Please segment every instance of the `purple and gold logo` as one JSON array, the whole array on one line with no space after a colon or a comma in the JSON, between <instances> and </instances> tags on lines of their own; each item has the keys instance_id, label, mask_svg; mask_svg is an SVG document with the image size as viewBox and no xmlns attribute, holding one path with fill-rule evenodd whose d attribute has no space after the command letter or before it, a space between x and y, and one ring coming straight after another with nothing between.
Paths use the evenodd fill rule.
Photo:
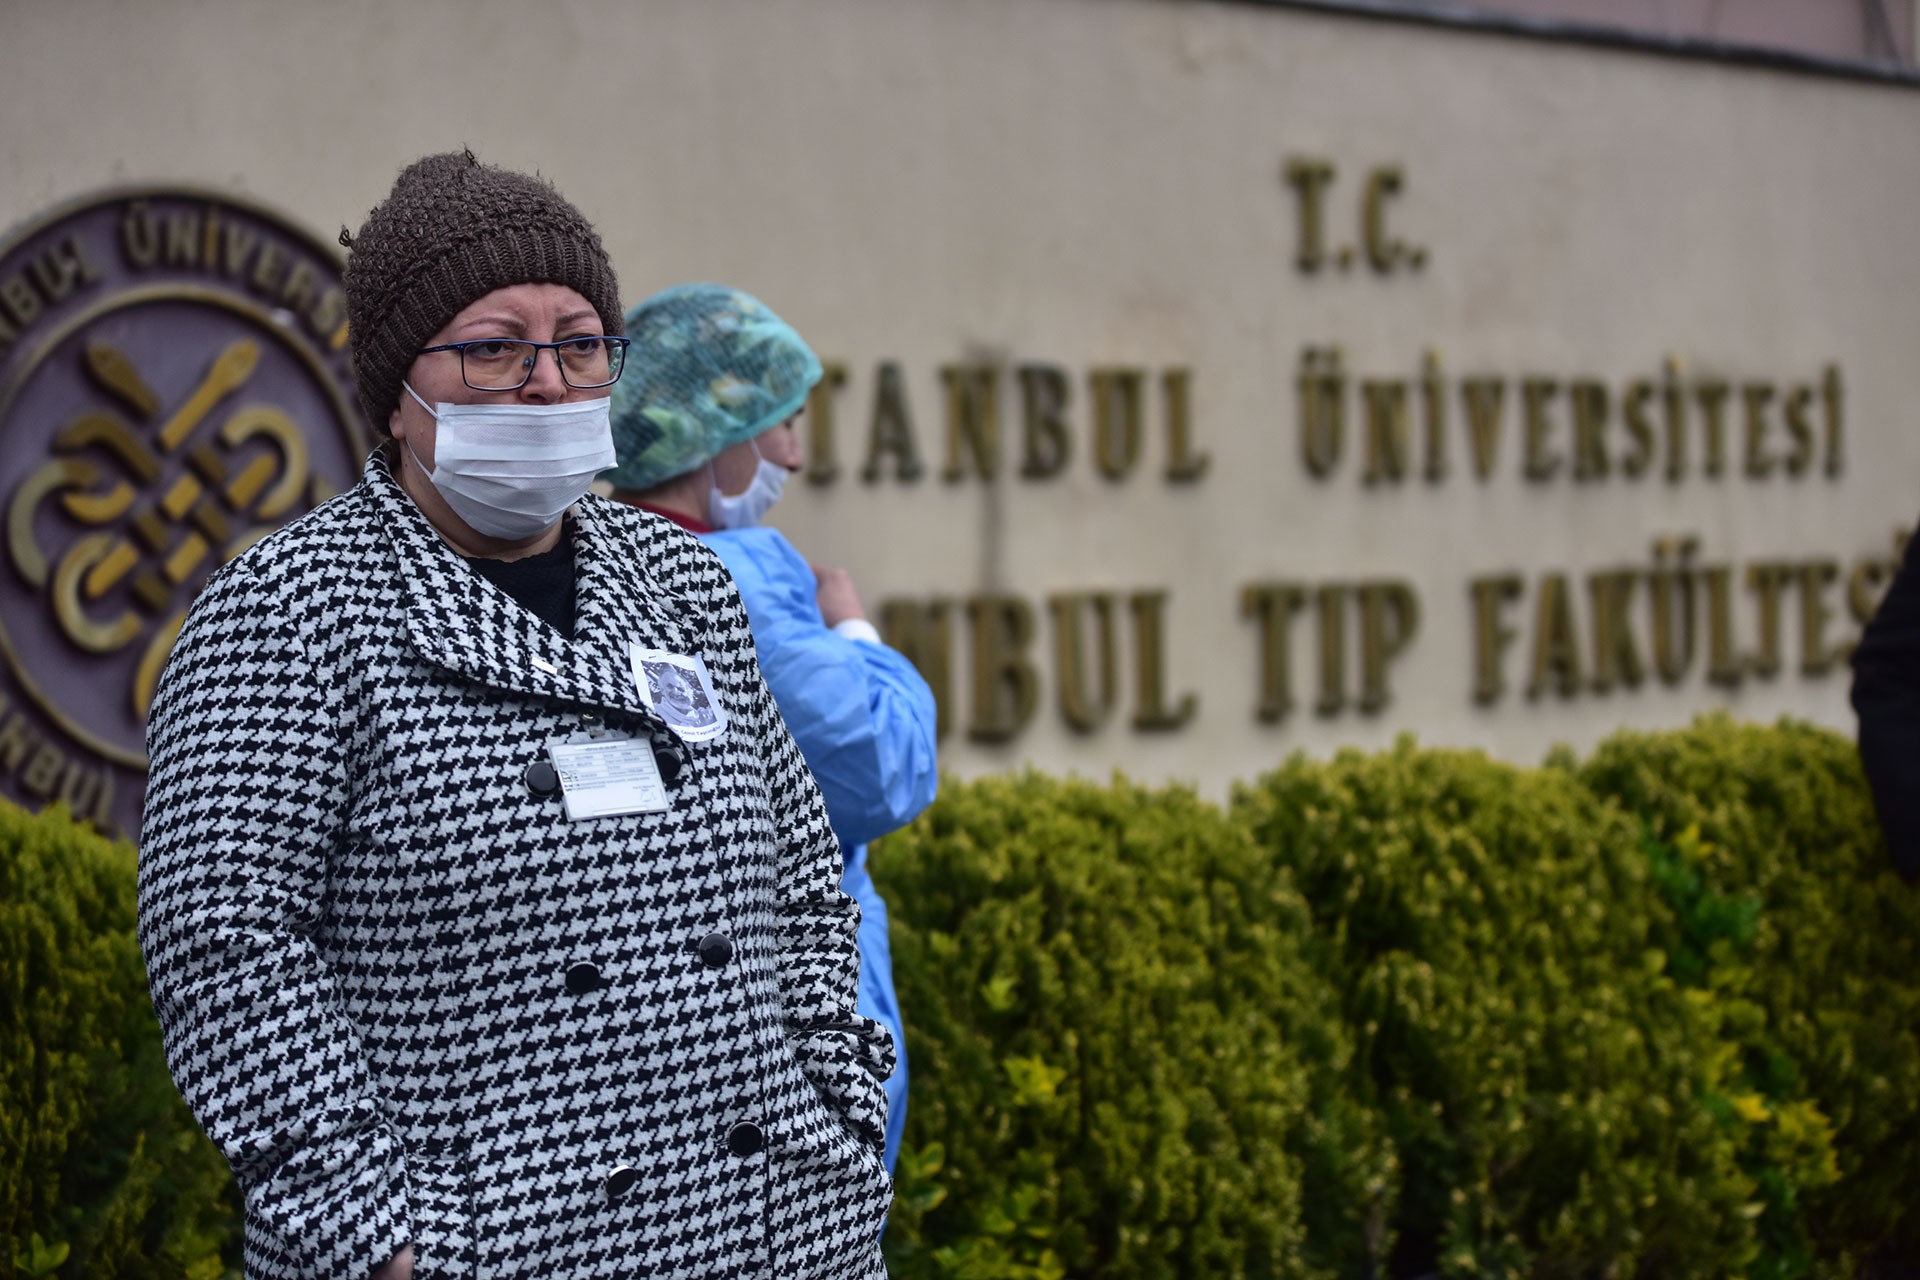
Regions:
<instances>
[{"instance_id":1,"label":"purple and gold logo","mask_svg":"<svg viewBox=\"0 0 1920 1280\"><path fill-rule=\"evenodd\" d=\"M370 439L353 400L339 263L326 245L255 205L229 197L176 188L103 193L56 210L0 239L0 504L4 505L6 563L0 574L0 792L31 808L57 798L104 830L135 837L145 773L144 726L156 681L192 599L211 572L262 536L356 481Z\"/></svg>"}]
</instances>

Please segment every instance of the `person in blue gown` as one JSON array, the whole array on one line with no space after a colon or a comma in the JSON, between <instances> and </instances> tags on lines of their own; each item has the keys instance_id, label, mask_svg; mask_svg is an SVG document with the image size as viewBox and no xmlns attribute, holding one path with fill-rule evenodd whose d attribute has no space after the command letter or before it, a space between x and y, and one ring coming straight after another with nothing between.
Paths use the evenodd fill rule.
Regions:
<instances>
[{"instance_id":1,"label":"person in blue gown","mask_svg":"<svg viewBox=\"0 0 1920 1280\"><path fill-rule=\"evenodd\" d=\"M886 1083L889 1105L884 1154L890 1174L895 1166L906 1112L908 1060L890 960L887 908L866 870L866 843L909 822L933 800L937 779L935 702L928 685L908 660L882 642L845 570L815 567L778 531L762 523L804 457L794 425L822 368L797 332L751 295L721 285L689 284L663 291L627 311L624 324L634 346L626 377L615 387L611 412L618 464L604 475L616 498L668 518L700 536L721 558L743 597L764 677L820 788L844 858L843 890L861 905L859 1011L885 1024L894 1036L898 1066Z\"/></svg>"}]
</instances>

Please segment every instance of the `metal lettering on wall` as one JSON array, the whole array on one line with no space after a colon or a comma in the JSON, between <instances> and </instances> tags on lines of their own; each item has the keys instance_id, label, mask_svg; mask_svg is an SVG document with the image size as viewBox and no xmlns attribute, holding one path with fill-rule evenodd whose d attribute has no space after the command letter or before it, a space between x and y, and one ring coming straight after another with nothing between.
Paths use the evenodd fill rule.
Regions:
<instances>
[{"instance_id":1,"label":"metal lettering on wall","mask_svg":"<svg viewBox=\"0 0 1920 1280\"><path fill-rule=\"evenodd\" d=\"M244 200L194 191L148 189L100 194L62 207L10 233L0 244L0 501L4 508L6 567L1 572L0 793L31 808L57 799L107 832L136 836L145 769L144 725L156 682L193 597L211 572L270 531L355 481L367 446L347 367L345 299L336 258L321 242Z\"/></svg>"},{"instance_id":2,"label":"metal lettering on wall","mask_svg":"<svg viewBox=\"0 0 1920 1280\"><path fill-rule=\"evenodd\" d=\"M1303 345L1292 372L1273 378L1270 399L1287 407L1273 426L1296 439L1299 473L1322 492L1346 485L1377 505L1417 489L1451 490L1466 502L1500 484L1623 492L1656 488L1683 499L1736 486L1813 494L1846 474L1848 377L1835 355L1815 352L1793 368L1740 370L1737 353L1652 351L1624 376L1524 368L1494 373L1477 361L1456 374L1435 344L1425 344L1397 370L1357 370L1336 338ZM1456 673L1458 704L1484 717L1517 697L1570 699L1690 683L1726 693L1746 683L1827 679L1845 662L1904 550L1905 532L1850 548L1748 558L1704 530L1704 513L1686 502L1673 525L1649 525L1647 555L1521 572L1508 559L1478 564L1474 546L1459 547L1459 580L1439 586L1464 602L1470 667ZM806 476L813 485L1046 485L1077 465L1118 486L1139 476L1186 487L1241 473L1243 434L1216 441L1195 417L1195 370L1183 365L1066 367L1028 357L941 365L916 379L890 358L863 367L830 359L808 403ZM1125 582L1031 597L994 590L883 599L883 634L919 666L936 693L942 736L957 728L977 744L1014 742L1047 707L1075 735L1098 733L1115 720L1137 733L1209 730L1197 693L1182 687L1163 619L1181 604L1174 586ZM1435 584L1405 579L1329 575L1240 582L1236 613L1213 616L1212 626L1252 631L1241 704L1214 711L1280 727L1306 705L1319 718L1378 715L1394 704L1397 670L1418 643ZM1428 245L1408 240L1396 203L1410 183L1403 165L1341 166L1323 157L1289 156L1279 170L1297 237L1290 268L1328 288L1412 287L1435 259ZM936 429L917 425L908 388L937 371Z\"/></svg>"}]
</instances>

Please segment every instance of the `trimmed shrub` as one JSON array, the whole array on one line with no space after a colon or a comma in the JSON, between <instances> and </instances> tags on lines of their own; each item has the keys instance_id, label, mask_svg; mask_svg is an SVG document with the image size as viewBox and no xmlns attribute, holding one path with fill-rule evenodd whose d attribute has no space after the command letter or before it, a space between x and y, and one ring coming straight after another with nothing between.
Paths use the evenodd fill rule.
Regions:
<instances>
[{"instance_id":1,"label":"trimmed shrub","mask_svg":"<svg viewBox=\"0 0 1920 1280\"><path fill-rule=\"evenodd\" d=\"M1591 757L1517 769L1475 753L1415 748L1289 763L1237 791L1226 813L1184 791L1018 777L949 784L918 824L873 846L871 868L893 907L895 963L911 1058L911 1107L886 1251L898 1277L1333 1276L1764 1279L1890 1275L1913 1262L1912 1189L1920 1175L1920 896L1889 874L1851 743L1806 726L1744 727L1711 718L1681 733L1619 734Z\"/></svg>"},{"instance_id":2,"label":"trimmed shrub","mask_svg":"<svg viewBox=\"0 0 1920 1280\"><path fill-rule=\"evenodd\" d=\"M1853 742L1826 730L1786 721L1775 727L1741 725L1723 716L1703 719L1684 732L1616 734L1579 771L1584 784L1631 815L1662 872L1662 890L1677 912L1662 946L1684 961L1683 980L1721 1011L1726 1060L1719 1095L1757 1119L1742 1158L1759 1183L1765 1209L1759 1221L1774 1265L1767 1275L1797 1275L1824 1258L1847 1272L1877 1262L1920 1272L1920 894L1891 872Z\"/></svg>"},{"instance_id":3,"label":"trimmed shrub","mask_svg":"<svg viewBox=\"0 0 1920 1280\"><path fill-rule=\"evenodd\" d=\"M1317 966L1339 990L1358 1050L1351 1069L1355 1090L1383 1116L1403 1167L1395 1275L1724 1277L1741 1274L1757 1250L1752 1222L1738 1211L1754 1194L1736 1156L1744 1121L1715 1116L1701 1095L1716 1066L1715 1026L1668 974L1658 943L1671 913L1651 885L1634 827L1562 771L1512 768L1471 752L1418 750L1405 740L1389 753L1343 753L1327 764L1298 759L1235 794L1234 815L1296 884L1312 912L1311 943Z\"/></svg>"},{"instance_id":4,"label":"trimmed shrub","mask_svg":"<svg viewBox=\"0 0 1920 1280\"><path fill-rule=\"evenodd\" d=\"M920 821L872 846L871 868L892 906L896 975L911 1055L911 1107L885 1250L898 1280L1484 1277L1791 1280L1912 1274L1920 1243L1920 895L1890 872L1851 742L1823 730L1707 719L1682 732L1616 735L1589 758L1518 769L1473 753L1415 748L1288 763L1236 791L1227 810L1183 790L1017 776L948 784ZM238 1226L226 1169L180 1104L165 1070L134 935L134 856L52 812L34 819L1 802L0 1217L16 1274L211 1279L235 1271Z\"/></svg>"},{"instance_id":5,"label":"trimmed shrub","mask_svg":"<svg viewBox=\"0 0 1920 1280\"><path fill-rule=\"evenodd\" d=\"M135 853L125 842L110 843L76 824L58 807L35 817L0 801L0 979L6 983L0 1019L0 1236L10 1247L5 1263L16 1275L213 1279L238 1261L237 1225L226 1164L200 1132L176 1093L166 1069L135 933Z\"/></svg>"},{"instance_id":6,"label":"trimmed shrub","mask_svg":"<svg viewBox=\"0 0 1920 1280\"><path fill-rule=\"evenodd\" d=\"M894 972L908 1023L912 1099L898 1197L885 1242L896 1277L1331 1277L1363 1274L1370 1215L1376 1239L1391 1210L1392 1160L1369 1115L1342 1090L1350 1050L1329 990L1302 959L1307 913L1221 813L1183 790L1150 791L1119 780L1108 788L1029 775L949 786L919 822L874 848L871 863L892 904Z\"/></svg>"}]
</instances>

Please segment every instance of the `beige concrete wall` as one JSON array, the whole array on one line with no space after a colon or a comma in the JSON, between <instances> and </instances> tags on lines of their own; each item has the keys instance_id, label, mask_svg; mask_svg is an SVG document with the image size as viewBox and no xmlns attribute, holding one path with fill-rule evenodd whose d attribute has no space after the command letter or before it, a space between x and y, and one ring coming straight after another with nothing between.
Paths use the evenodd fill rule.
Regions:
<instances>
[{"instance_id":1,"label":"beige concrete wall","mask_svg":"<svg viewBox=\"0 0 1920 1280\"><path fill-rule=\"evenodd\" d=\"M424 151L471 144L488 161L544 171L601 225L630 299L687 278L721 279L758 292L848 373L835 405L839 479L791 488L779 520L817 560L851 567L868 597L956 601L949 765L966 774L1015 765L1196 780L1213 791L1294 751L1384 744L1400 731L1534 760L1555 741L1586 745L1620 724L1671 725L1712 707L1762 720L1786 713L1850 730L1844 667L1806 674L1854 634L1846 581L1862 565L1862 591L1920 505L1920 263L1907 251L1920 194L1920 93L1884 86L1248 6L1137 0L700 0L561 4L19 0L0 13L0 225L97 186L138 181L196 183L248 194L326 233L359 221L401 165ZM1699 650L1680 678L1596 691L1590 574L1637 570L1617 604L1640 663L1650 664L1655 540L1693 536L1692 567L1729 565L1724 660L1760 651L1773 561L1796 566L1780 591L1780 672L1726 687L1708 680L1710 580L1694 575ZM1318 715L1320 615L1311 599L1291 627L1292 712L1263 722L1260 627L1242 611L1248 585L1402 583L1420 602L1419 632L1387 665L1386 706L1360 710L1358 606L1346 604L1344 709ZM1033 609L1037 711L1009 741L977 742L965 600L989 592ZM1090 733L1063 722L1046 599L1060 592L1113 592L1120 620L1117 709ZM1421 361L1438 360L1449 473L1366 485L1361 380L1405 380L1413 444L1427 431ZM998 478L947 480L942 367L998 368ZM1147 369L1152 379L1140 464L1123 480L1096 474L1087 435L1092 370ZM1338 347L1347 375L1345 457L1325 478L1303 465L1299 381L1303 348ZM1064 370L1075 454L1057 478L1022 478L1019 365ZM1657 439L1669 356L1689 405L1691 465L1670 482L1663 451L1637 480L1619 474L1633 438L1622 404L1642 378ZM860 480L879 370L895 362L927 474L915 483ZM1165 592L1164 693L1198 700L1179 729L1135 730L1138 649L1127 598ZM1507 572L1524 584L1495 620L1518 634L1502 657L1503 695L1477 704L1472 581ZM1745 384L1774 388L1759 404L1763 456L1786 453L1795 387L1817 452L1804 476L1745 477ZM1194 442L1212 461L1197 481L1169 482L1160 374L1186 371ZM1476 479L1459 381L1478 375L1505 385L1495 467ZM1368 178L1391 167L1401 185L1381 202L1385 235L1424 255L1383 272L1336 252L1361 249ZM1290 161L1329 165L1323 265L1302 271L1301 196L1283 177ZM1606 479L1573 480L1577 380L1603 385ZM1699 382L1728 382L1725 475L1701 475ZM1569 652L1554 620L1571 623L1581 669L1577 691L1525 696L1531 671ZM1559 474L1541 482L1523 475L1524 379L1542 380L1536 429ZM1826 475L1826 370L1842 387L1843 454ZM1544 577L1563 573L1572 596L1536 643ZM1816 649L1802 645L1803 597L1815 605Z\"/></svg>"}]
</instances>

